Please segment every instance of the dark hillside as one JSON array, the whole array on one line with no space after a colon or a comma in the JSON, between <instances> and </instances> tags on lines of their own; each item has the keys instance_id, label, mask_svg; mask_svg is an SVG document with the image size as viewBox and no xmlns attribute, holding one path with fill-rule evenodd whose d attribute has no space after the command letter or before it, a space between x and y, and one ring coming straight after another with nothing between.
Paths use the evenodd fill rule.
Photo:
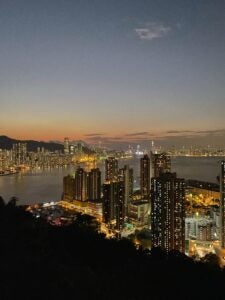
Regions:
<instances>
[{"instance_id":1,"label":"dark hillside","mask_svg":"<svg viewBox=\"0 0 225 300\"><path fill-rule=\"evenodd\" d=\"M1 290L1 299L111 299L219 299L219 290L223 288L225 280L224 271L219 269L216 262L209 259L208 263L196 263L186 256L176 252L172 252L168 255L157 249L153 249L151 253L136 250L128 240L107 240L88 226L87 222L79 222L67 227L56 227L46 224L43 220L35 219L21 208L17 208L11 200L7 205L0 201L1 276L0 286Z\"/></svg>"}]
</instances>

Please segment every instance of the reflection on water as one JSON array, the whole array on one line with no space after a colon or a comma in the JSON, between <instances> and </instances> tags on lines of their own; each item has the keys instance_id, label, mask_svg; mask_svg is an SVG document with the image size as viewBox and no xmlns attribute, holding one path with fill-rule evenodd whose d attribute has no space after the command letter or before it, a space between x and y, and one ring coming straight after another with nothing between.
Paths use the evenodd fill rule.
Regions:
<instances>
[{"instance_id":1,"label":"reflection on water","mask_svg":"<svg viewBox=\"0 0 225 300\"><path fill-rule=\"evenodd\" d=\"M15 196L19 198L21 204L31 204L39 202L60 200L63 189L63 177L70 173L74 173L76 168L75 166L64 168L51 169L43 170L38 170L6 176L0 176L0 195L6 200L13 196ZM195 179L212 182L216 182L216 178L219 174L219 162L223 159L218 157L197 157L199 158L191 157L178 157L176 158L172 158L172 171L177 172L178 176L181 177ZM124 160L119 162L120 168L125 164L129 164L134 170L134 176L136 181L135 186L139 185L139 159L134 159ZM102 170L102 178L104 178L104 162L97 166Z\"/></svg>"},{"instance_id":2,"label":"reflection on water","mask_svg":"<svg viewBox=\"0 0 225 300\"><path fill-rule=\"evenodd\" d=\"M173 170L177 173L179 177L183 177L186 179L196 179L204 181L212 182L216 183L217 181L216 177L219 175L220 169L220 162L225 158L217 157L178 157L176 158L172 158L172 166Z\"/></svg>"},{"instance_id":3,"label":"reflection on water","mask_svg":"<svg viewBox=\"0 0 225 300\"><path fill-rule=\"evenodd\" d=\"M38 170L6 176L0 177L0 195L6 200L13 196L19 197L19 204L31 204L39 202L50 201L55 201L60 200L62 194L63 188L63 177L69 173L73 173L75 169L74 167L70 167L66 168L60 168L54 169Z\"/></svg>"}]
</instances>

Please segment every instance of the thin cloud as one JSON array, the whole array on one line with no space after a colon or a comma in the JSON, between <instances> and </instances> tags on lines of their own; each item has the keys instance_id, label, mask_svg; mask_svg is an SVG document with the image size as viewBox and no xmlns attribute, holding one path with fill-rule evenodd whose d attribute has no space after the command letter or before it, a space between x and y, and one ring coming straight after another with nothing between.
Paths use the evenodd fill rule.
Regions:
<instances>
[{"instance_id":1,"label":"thin cloud","mask_svg":"<svg viewBox=\"0 0 225 300\"><path fill-rule=\"evenodd\" d=\"M218 135L223 134L225 133L225 129L218 129L216 130L208 130L200 131L196 131L196 133L201 134L212 135L216 134L216 135L220 134Z\"/></svg>"},{"instance_id":2,"label":"thin cloud","mask_svg":"<svg viewBox=\"0 0 225 300\"><path fill-rule=\"evenodd\" d=\"M189 135L184 135L180 134L182 135L175 135L177 136L171 135L170 135L158 137L158 140L174 140L178 139L182 138L180 139L185 139L196 138L196 135L191 134Z\"/></svg>"},{"instance_id":3,"label":"thin cloud","mask_svg":"<svg viewBox=\"0 0 225 300\"><path fill-rule=\"evenodd\" d=\"M139 136L148 135L151 133L147 132L138 132L134 133L130 133L125 135L126 136Z\"/></svg>"},{"instance_id":4,"label":"thin cloud","mask_svg":"<svg viewBox=\"0 0 225 300\"><path fill-rule=\"evenodd\" d=\"M188 133L192 133L195 131L187 130L170 130L165 132L168 134L173 134Z\"/></svg>"},{"instance_id":5,"label":"thin cloud","mask_svg":"<svg viewBox=\"0 0 225 300\"><path fill-rule=\"evenodd\" d=\"M98 136L88 136L86 139L89 141L101 141L107 139L107 137L96 135Z\"/></svg>"},{"instance_id":6,"label":"thin cloud","mask_svg":"<svg viewBox=\"0 0 225 300\"><path fill-rule=\"evenodd\" d=\"M120 140L124 140L123 137L119 137L103 136L92 136L88 137L88 140L93 142L98 141L104 142L113 141Z\"/></svg>"},{"instance_id":7,"label":"thin cloud","mask_svg":"<svg viewBox=\"0 0 225 300\"><path fill-rule=\"evenodd\" d=\"M89 137L102 136L105 134L103 133L92 133L84 135L85 136Z\"/></svg>"},{"instance_id":8,"label":"thin cloud","mask_svg":"<svg viewBox=\"0 0 225 300\"><path fill-rule=\"evenodd\" d=\"M142 27L135 28L134 31L138 37L142 40L146 40L150 41L154 39L161 38L165 36L171 31L171 27L165 25L161 23L156 23L148 23L146 24Z\"/></svg>"},{"instance_id":9,"label":"thin cloud","mask_svg":"<svg viewBox=\"0 0 225 300\"><path fill-rule=\"evenodd\" d=\"M122 137L108 137L107 139L111 141L122 140L124 140L124 138Z\"/></svg>"}]
</instances>

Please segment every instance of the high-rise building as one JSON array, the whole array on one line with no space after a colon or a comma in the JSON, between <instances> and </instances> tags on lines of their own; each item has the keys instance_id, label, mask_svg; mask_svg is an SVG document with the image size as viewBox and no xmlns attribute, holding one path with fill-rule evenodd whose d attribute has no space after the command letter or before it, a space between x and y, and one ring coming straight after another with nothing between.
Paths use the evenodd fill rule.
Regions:
<instances>
[{"instance_id":1,"label":"high-rise building","mask_svg":"<svg viewBox=\"0 0 225 300\"><path fill-rule=\"evenodd\" d=\"M64 154L69 154L69 139L70 138L66 137L64 139Z\"/></svg>"},{"instance_id":2,"label":"high-rise building","mask_svg":"<svg viewBox=\"0 0 225 300\"><path fill-rule=\"evenodd\" d=\"M73 200L75 195L75 180L73 176L69 175L63 178L63 196L64 200Z\"/></svg>"},{"instance_id":3,"label":"high-rise building","mask_svg":"<svg viewBox=\"0 0 225 300\"><path fill-rule=\"evenodd\" d=\"M220 176L220 243L222 248L225 248L225 161L222 161L221 163Z\"/></svg>"},{"instance_id":4,"label":"high-rise building","mask_svg":"<svg viewBox=\"0 0 225 300\"><path fill-rule=\"evenodd\" d=\"M125 218L125 193L124 182L122 181L120 181L116 183L117 185L117 192L115 204L116 223L116 229L117 231L121 231L123 227Z\"/></svg>"},{"instance_id":5,"label":"high-rise building","mask_svg":"<svg viewBox=\"0 0 225 300\"><path fill-rule=\"evenodd\" d=\"M110 182L103 184L103 218L104 222L108 224L113 221L116 221L116 228L119 232L122 228L124 223L125 214L124 197L124 185L122 181L118 181L120 182Z\"/></svg>"},{"instance_id":6,"label":"high-rise building","mask_svg":"<svg viewBox=\"0 0 225 300\"><path fill-rule=\"evenodd\" d=\"M95 168L97 169L91 169L91 170L87 175L87 187L88 199L91 200L100 200L101 196L101 173L99 169L100 168Z\"/></svg>"},{"instance_id":7,"label":"high-rise building","mask_svg":"<svg viewBox=\"0 0 225 300\"><path fill-rule=\"evenodd\" d=\"M87 174L84 170L83 168L78 167L75 174L75 192L74 194L75 200L86 201L87 199Z\"/></svg>"},{"instance_id":8,"label":"high-rise building","mask_svg":"<svg viewBox=\"0 0 225 300\"><path fill-rule=\"evenodd\" d=\"M171 160L170 156L169 156L165 153L155 154L151 153L151 159L153 171L153 176L151 177L159 177L161 173L171 172Z\"/></svg>"},{"instance_id":9,"label":"high-rise building","mask_svg":"<svg viewBox=\"0 0 225 300\"><path fill-rule=\"evenodd\" d=\"M215 240L217 235L214 235L217 233L216 222L212 219L211 219L204 217L194 217L190 218L185 218L185 239L190 239L204 241L211 241Z\"/></svg>"},{"instance_id":10,"label":"high-rise building","mask_svg":"<svg viewBox=\"0 0 225 300\"><path fill-rule=\"evenodd\" d=\"M141 226L148 225L149 223L149 208L150 204L148 200L139 200L141 201L134 200L136 201L132 201L129 206L129 215L128 213L129 219L130 219L133 221L131 222L137 226Z\"/></svg>"},{"instance_id":11,"label":"high-rise building","mask_svg":"<svg viewBox=\"0 0 225 300\"><path fill-rule=\"evenodd\" d=\"M119 180L124 182L124 201L125 211L125 215L128 215L128 208L132 198L133 190L133 169L128 166L130 165L125 165L124 168L120 169L119 172Z\"/></svg>"},{"instance_id":12,"label":"high-rise building","mask_svg":"<svg viewBox=\"0 0 225 300\"><path fill-rule=\"evenodd\" d=\"M9 170L10 165L10 161L9 152L8 150L4 150L0 149L0 174L5 172L8 168Z\"/></svg>"},{"instance_id":13,"label":"high-rise building","mask_svg":"<svg viewBox=\"0 0 225 300\"><path fill-rule=\"evenodd\" d=\"M83 152L83 147L82 143L77 143L77 153L81 155Z\"/></svg>"},{"instance_id":14,"label":"high-rise building","mask_svg":"<svg viewBox=\"0 0 225 300\"><path fill-rule=\"evenodd\" d=\"M185 252L185 212L184 208L185 192L185 183L184 179L177 178L175 173L163 173L158 177L152 178L151 183L151 202L152 206L151 215L152 244L153 247L160 247L168 252L173 249L181 252Z\"/></svg>"},{"instance_id":15,"label":"high-rise building","mask_svg":"<svg viewBox=\"0 0 225 300\"><path fill-rule=\"evenodd\" d=\"M74 154L75 153L75 149L74 145L70 145L69 148L69 152L70 154Z\"/></svg>"},{"instance_id":16,"label":"high-rise building","mask_svg":"<svg viewBox=\"0 0 225 300\"><path fill-rule=\"evenodd\" d=\"M149 198L150 192L150 160L148 155L144 155L142 159L141 157L140 164L140 189L142 198L146 198L145 199Z\"/></svg>"},{"instance_id":17,"label":"high-rise building","mask_svg":"<svg viewBox=\"0 0 225 300\"><path fill-rule=\"evenodd\" d=\"M105 160L105 180L108 182L117 181L118 177L118 160L113 157L109 157L109 158Z\"/></svg>"},{"instance_id":18,"label":"high-rise building","mask_svg":"<svg viewBox=\"0 0 225 300\"><path fill-rule=\"evenodd\" d=\"M16 143L18 144L13 144L13 160L14 164L18 166L22 165L26 163L27 155L27 144L25 143Z\"/></svg>"},{"instance_id":19,"label":"high-rise building","mask_svg":"<svg viewBox=\"0 0 225 300\"><path fill-rule=\"evenodd\" d=\"M103 218L104 222L108 224L109 223L115 219L115 205L117 194L117 182L108 182L104 184L103 185Z\"/></svg>"}]
</instances>

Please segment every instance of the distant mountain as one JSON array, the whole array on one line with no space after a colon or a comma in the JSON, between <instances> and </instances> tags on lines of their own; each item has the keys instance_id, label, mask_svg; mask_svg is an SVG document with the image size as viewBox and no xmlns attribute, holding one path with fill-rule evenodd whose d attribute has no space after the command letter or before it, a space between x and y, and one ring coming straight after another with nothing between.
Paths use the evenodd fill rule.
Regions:
<instances>
[{"instance_id":1,"label":"distant mountain","mask_svg":"<svg viewBox=\"0 0 225 300\"><path fill-rule=\"evenodd\" d=\"M27 143L27 150L30 151L37 151L38 146L39 147L43 147L47 150L52 151L62 151L63 153L64 146L61 144L51 142L47 142L30 140L19 140L10 138L6 136L0 136L0 148L3 149L11 149L14 143L22 142L23 143Z\"/></svg>"},{"instance_id":2,"label":"distant mountain","mask_svg":"<svg viewBox=\"0 0 225 300\"><path fill-rule=\"evenodd\" d=\"M64 149L64 145L62 143L58 142L48 142L29 140L21 140L13 139L9 137L3 135L1 136L0 137L0 149L5 149L9 150L12 149L13 144L18 142L27 143L27 150L36 152L38 147L42 148L43 147L47 150L51 151L52 152L57 151L61 151L63 154ZM94 152L85 145L84 147L83 145L83 152L86 154L93 154Z\"/></svg>"}]
</instances>

